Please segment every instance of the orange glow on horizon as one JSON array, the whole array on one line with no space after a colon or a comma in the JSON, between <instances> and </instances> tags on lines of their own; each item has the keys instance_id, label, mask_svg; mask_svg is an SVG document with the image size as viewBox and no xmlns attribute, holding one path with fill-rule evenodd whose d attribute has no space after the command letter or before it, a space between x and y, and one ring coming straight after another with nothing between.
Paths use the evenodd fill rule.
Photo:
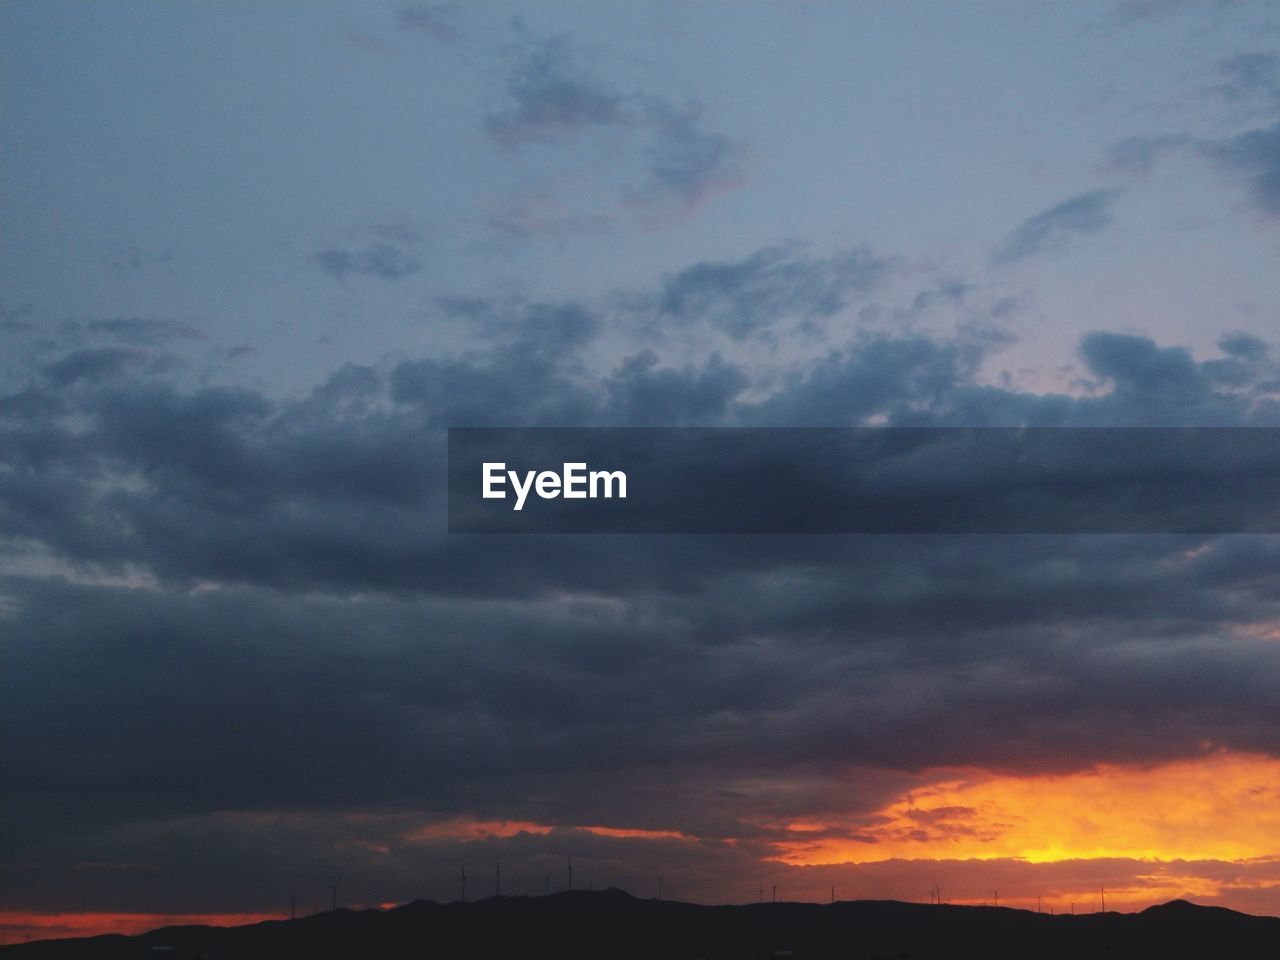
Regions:
<instances>
[{"instance_id":1,"label":"orange glow on horizon","mask_svg":"<svg viewBox=\"0 0 1280 960\"><path fill-rule=\"evenodd\" d=\"M1214 902L1222 893L1222 884L1200 877L1181 874L1167 877L1138 877L1139 882L1105 887L1107 912L1137 912L1155 904L1182 898L1201 903ZM1005 891L999 891L999 905L1013 908L1035 910L1039 907L1043 912L1068 913L1073 905L1077 914L1095 913L1101 910L1102 887L1083 889L1053 889L1050 896L1038 902L1036 896L1017 891L1007 896ZM991 904L996 890L991 898L969 897L946 897L946 903L970 906Z\"/></svg>"},{"instance_id":2,"label":"orange glow on horizon","mask_svg":"<svg viewBox=\"0 0 1280 960\"><path fill-rule=\"evenodd\" d=\"M33 940L96 936L104 934L136 935L163 927L198 925L225 927L245 925L284 918L277 913L181 914L88 912L82 913L30 913L15 911L0 911L0 945L26 942Z\"/></svg>"},{"instance_id":3,"label":"orange glow on horizon","mask_svg":"<svg viewBox=\"0 0 1280 960\"><path fill-rule=\"evenodd\" d=\"M977 859L1014 858L1036 863L1078 859L1127 858L1142 860L1245 860L1280 856L1280 759L1224 753L1205 758L1143 768L1112 766L1061 776L1017 776L974 773L943 781L917 791L860 820L860 825L802 822L785 825L797 837L779 842L782 851L775 859L797 866L873 862L894 859ZM824 837L803 835L826 830Z\"/></svg>"},{"instance_id":4,"label":"orange glow on horizon","mask_svg":"<svg viewBox=\"0 0 1280 960\"><path fill-rule=\"evenodd\" d=\"M1020 776L975 770L935 771L933 780L875 811L842 818L812 817L753 825L768 832L754 842L772 843L773 859L792 868L859 867L844 880L820 869L790 875L790 890L815 885L809 893L822 900L830 882L852 882L860 897L887 890L894 896L922 899L920 890L897 881L908 874L929 877L929 862L948 863L946 899L955 904L982 904L988 887L1000 886L1000 905L1036 910L1040 894L1046 910L1092 913L1101 908L1101 885L1105 884L1108 910L1132 911L1175 898L1222 904L1250 912L1274 914L1280 898L1280 758L1222 752L1200 758L1146 767L1109 765L1069 774ZM191 914L0 911L0 944L112 933L131 935L171 925L235 926L282 918L279 913ZM476 819L464 816L429 823L404 834L403 820L390 827L401 840L463 844L532 834L557 849L590 835L623 844L653 841L699 844L700 837L679 830L588 825L553 825L526 820ZM382 856L395 845L390 837L349 841ZM357 823L377 822L373 815L343 814ZM715 898L712 885L694 896Z\"/></svg>"}]
</instances>

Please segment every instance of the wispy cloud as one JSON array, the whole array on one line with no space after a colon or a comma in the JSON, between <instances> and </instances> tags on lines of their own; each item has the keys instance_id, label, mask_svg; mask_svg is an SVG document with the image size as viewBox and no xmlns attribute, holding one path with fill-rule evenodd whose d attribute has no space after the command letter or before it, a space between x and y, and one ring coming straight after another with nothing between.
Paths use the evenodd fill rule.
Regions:
<instances>
[{"instance_id":1,"label":"wispy cloud","mask_svg":"<svg viewBox=\"0 0 1280 960\"><path fill-rule=\"evenodd\" d=\"M421 33L433 40L444 43L452 43L462 39L462 33L458 23L460 15L459 5L454 3L431 4L421 3L402 7L397 12L397 22L401 28Z\"/></svg>"},{"instance_id":2,"label":"wispy cloud","mask_svg":"<svg viewBox=\"0 0 1280 960\"><path fill-rule=\"evenodd\" d=\"M1111 223L1111 207L1118 195L1117 189L1091 191L1076 195L1029 218L1016 228L1001 244L991 259L994 265L1008 264L1046 251L1060 248L1076 237L1098 233Z\"/></svg>"},{"instance_id":3,"label":"wispy cloud","mask_svg":"<svg viewBox=\"0 0 1280 960\"><path fill-rule=\"evenodd\" d=\"M421 260L397 246L381 240L360 249L329 248L316 253L316 260L320 267L331 276L339 279L352 275L364 275L392 281L401 279L419 271L423 265Z\"/></svg>"},{"instance_id":4,"label":"wispy cloud","mask_svg":"<svg viewBox=\"0 0 1280 960\"><path fill-rule=\"evenodd\" d=\"M1266 107L1280 107L1280 56L1272 52L1251 52L1237 54L1218 63L1217 71L1221 79L1212 89L1227 101L1247 103L1260 99Z\"/></svg>"},{"instance_id":5,"label":"wispy cloud","mask_svg":"<svg viewBox=\"0 0 1280 960\"><path fill-rule=\"evenodd\" d=\"M357 236L364 234L367 241L362 243L334 245L322 249L314 255L314 262L325 272L337 280L352 276L364 276L394 282L418 273L424 266L423 256L424 238L417 230L397 225L375 225L369 228L353 231Z\"/></svg>"},{"instance_id":6,"label":"wispy cloud","mask_svg":"<svg viewBox=\"0 0 1280 960\"><path fill-rule=\"evenodd\" d=\"M814 257L792 248L766 248L738 261L696 263L665 279L657 306L663 315L687 323L697 321L708 322L737 338L779 331L787 321L802 322L835 314L846 306L852 296L867 292L887 275L892 261L865 248L830 257Z\"/></svg>"},{"instance_id":7,"label":"wispy cloud","mask_svg":"<svg viewBox=\"0 0 1280 960\"><path fill-rule=\"evenodd\" d=\"M581 151L579 137L606 132L625 137L641 160L638 169L628 169L597 197L575 185L566 190L547 178L505 201L491 218L496 225L522 235L608 229L626 226L660 227L689 217L715 194L735 189L743 182L745 149L734 139L709 127L703 110L695 102L681 105L651 92L624 93L592 76L585 66L586 54L569 33L539 40L524 37L515 46L505 85L508 103L504 109L485 115L481 128L490 139L514 151L531 144L560 145ZM599 180L584 160L583 180Z\"/></svg>"},{"instance_id":8,"label":"wispy cloud","mask_svg":"<svg viewBox=\"0 0 1280 960\"><path fill-rule=\"evenodd\" d=\"M636 197L643 202L656 201L669 207L668 213L689 215L717 192L726 192L740 185L744 177L742 147L726 136L704 126L702 111L693 106L680 109L658 100L647 113L655 131L649 150L648 177Z\"/></svg>"},{"instance_id":9,"label":"wispy cloud","mask_svg":"<svg viewBox=\"0 0 1280 960\"><path fill-rule=\"evenodd\" d=\"M1280 121L1269 126L1250 130L1232 137L1204 143L1202 148L1212 160L1229 175L1242 181L1257 208L1267 214L1280 213Z\"/></svg>"},{"instance_id":10,"label":"wispy cloud","mask_svg":"<svg viewBox=\"0 0 1280 960\"><path fill-rule=\"evenodd\" d=\"M511 103L504 111L488 114L483 123L486 133L498 141L513 145L533 140L547 141L582 128L632 124L636 119L624 109L622 97L585 74L578 64L578 54L571 35L560 35L530 44L510 68L506 82L506 91Z\"/></svg>"},{"instance_id":11,"label":"wispy cloud","mask_svg":"<svg viewBox=\"0 0 1280 960\"><path fill-rule=\"evenodd\" d=\"M1193 142L1193 138L1185 134L1166 134L1160 135L1128 137L1112 145L1107 152L1107 160L1117 171L1128 174L1141 175L1149 174L1160 161Z\"/></svg>"}]
</instances>

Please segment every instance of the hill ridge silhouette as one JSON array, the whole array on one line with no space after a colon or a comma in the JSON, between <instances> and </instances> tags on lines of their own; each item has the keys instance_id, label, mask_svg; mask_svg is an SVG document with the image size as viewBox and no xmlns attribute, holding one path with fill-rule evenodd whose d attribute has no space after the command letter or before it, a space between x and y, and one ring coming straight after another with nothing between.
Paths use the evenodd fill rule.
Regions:
<instances>
[{"instance_id":1,"label":"hill ridge silhouette","mask_svg":"<svg viewBox=\"0 0 1280 960\"><path fill-rule=\"evenodd\" d=\"M599 892L567 891L536 897L504 895L467 903L416 901L386 910L342 908L292 920L270 920L240 927L174 926L134 936L112 934L88 938L39 941L0 948L1 960L119 960L148 957L254 960L270 958L361 958L365 960L440 958L672 958L676 960L764 960L788 953L795 960L849 958L1083 958L1280 958L1280 920L1176 900L1135 913L1049 914L1008 907L918 904L889 900L857 900L823 904L787 901L718 906L639 898L612 887Z\"/></svg>"}]
</instances>

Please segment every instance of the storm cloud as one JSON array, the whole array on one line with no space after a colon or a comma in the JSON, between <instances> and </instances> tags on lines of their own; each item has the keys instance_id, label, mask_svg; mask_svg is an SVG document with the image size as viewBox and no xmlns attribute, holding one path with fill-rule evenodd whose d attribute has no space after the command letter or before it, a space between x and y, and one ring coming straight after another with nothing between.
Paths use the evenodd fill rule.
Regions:
<instances>
[{"instance_id":1,"label":"storm cloud","mask_svg":"<svg viewBox=\"0 0 1280 960\"><path fill-rule=\"evenodd\" d=\"M458 851L404 839L425 824L472 818L546 825L484 841L522 864L529 884L563 850L635 884L650 850L691 870L743 868L727 839L767 857L790 835L763 825L785 818L870 815L932 767L959 765L1032 774L1201 756L1207 748L1278 755L1280 728L1268 719L1280 658L1257 630L1277 613L1276 547L1269 537L471 538L443 534L443 426L470 423L588 424L777 422L781 416L853 423L879 414L908 423L978 414L985 423L1275 422L1260 400L1274 374L1264 343L1242 336L1224 341L1225 358L1204 361L1140 338L1098 333L1081 344L1083 361L1106 388L1093 397L1036 397L974 385L969 348L932 340L871 339L759 400L749 400L751 374L715 357L699 368L665 366L654 354L634 356L596 383L575 373L571 355L516 336L471 359L404 360L385 371L348 365L299 401L282 403L245 389L198 387L104 363L90 376L42 375L6 398L4 518L15 548L59 562L69 576L6 579L11 641L5 712L19 862L40 861L24 901L33 907L85 861L114 863L125 854L151 867L117 874L118 890L141 896L177 866L165 852L176 841L210 871L205 909L232 909L215 878L244 867L227 853L288 811L311 810L315 829L351 850L395 846L358 869L391 885ZM701 838L623 841L580 830L592 825ZM379 811L376 828L345 826L347 810ZM837 805L828 794L833 779L849 783Z\"/></svg>"}]
</instances>

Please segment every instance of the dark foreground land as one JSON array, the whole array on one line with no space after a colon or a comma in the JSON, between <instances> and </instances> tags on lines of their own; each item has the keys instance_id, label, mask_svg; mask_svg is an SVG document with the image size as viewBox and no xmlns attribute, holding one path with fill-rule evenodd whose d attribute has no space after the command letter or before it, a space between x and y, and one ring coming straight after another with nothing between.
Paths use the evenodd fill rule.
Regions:
<instances>
[{"instance_id":1,"label":"dark foreground land","mask_svg":"<svg viewBox=\"0 0 1280 960\"><path fill-rule=\"evenodd\" d=\"M1253 916L1176 901L1135 914L1050 915L1005 908L921 905L891 901L854 901L828 905L785 903L715 907L635 898L615 890L597 893L571 892L538 898L502 897L466 904L413 903L387 912L339 910L292 921L275 921L237 928L170 927L135 937L112 935L85 939L45 941L0 948L0 960L79 960L224 958L348 958L366 960L450 958L672 958L676 960L766 960L773 957L867 960L871 958L1124 958L1223 960L1246 957L1280 960L1280 918Z\"/></svg>"}]
</instances>

